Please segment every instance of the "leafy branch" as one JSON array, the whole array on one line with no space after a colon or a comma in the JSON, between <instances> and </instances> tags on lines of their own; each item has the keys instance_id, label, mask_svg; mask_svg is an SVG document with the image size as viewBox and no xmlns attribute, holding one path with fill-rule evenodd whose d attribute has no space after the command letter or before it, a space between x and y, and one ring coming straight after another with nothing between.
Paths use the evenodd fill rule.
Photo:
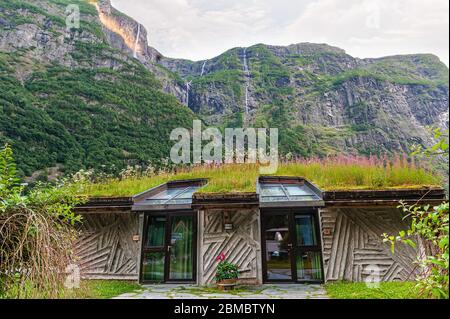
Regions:
<instances>
[{"instance_id":1,"label":"leafy branch","mask_svg":"<svg viewBox=\"0 0 450 319\"><path fill-rule=\"evenodd\" d=\"M75 189L70 181L62 181L55 185L39 184L25 193L24 189L16 175L17 173L12 150L8 144L0 152L0 297L8 297L21 298L41 296L50 297L55 297L62 288L62 284L66 276L65 269L73 260L73 245L77 237L77 232L74 225L81 221L81 217L74 214L73 207L83 202L83 198L76 196Z\"/></svg>"}]
</instances>

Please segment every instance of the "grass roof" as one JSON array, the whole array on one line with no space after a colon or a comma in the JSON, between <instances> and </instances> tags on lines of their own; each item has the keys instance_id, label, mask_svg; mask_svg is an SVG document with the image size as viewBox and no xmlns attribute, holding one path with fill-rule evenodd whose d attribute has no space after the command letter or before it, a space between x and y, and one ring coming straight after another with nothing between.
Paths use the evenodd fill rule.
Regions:
<instances>
[{"instance_id":1,"label":"grass roof","mask_svg":"<svg viewBox=\"0 0 450 319\"><path fill-rule=\"evenodd\" d=\"M384 189L401 188L414 188L433 187L441 184L441 178L426 169L419 167L404 160L398 160L391 162L385 160L359 157L343 158L341 157L284 163L280 164L275 175L284 176L296 176L303 177L325 191L340 190ZM210 182L199 191L203 193L221 193L256 192L256 182L259 176L259 166L255 164L230 164L218 166L198 166L169 173L165 172L151 176L136 176L124 178L116 178L106 179L97 183L89 183L83 186L82 193L92 197L113 197L132 196L158 185L174 180L201 178L208 178Z\"/></svg>"}]
</instances>

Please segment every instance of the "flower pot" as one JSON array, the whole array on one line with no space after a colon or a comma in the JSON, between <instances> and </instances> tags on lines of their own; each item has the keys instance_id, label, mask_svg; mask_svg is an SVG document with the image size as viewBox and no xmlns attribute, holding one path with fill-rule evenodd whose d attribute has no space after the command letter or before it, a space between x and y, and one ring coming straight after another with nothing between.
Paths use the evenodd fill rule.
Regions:
<instances>
[{"instance_id":1,"label":"flower pot","mask_svg":"<svg viewBox=\"0 0 450 319\"><path fill-rule=\"evenodd\" d=\"M237 279L224 279L218 282L217 283L217 287L221 290L233 290L234 288L237 284Z\"/></svg>"}]
</instances>

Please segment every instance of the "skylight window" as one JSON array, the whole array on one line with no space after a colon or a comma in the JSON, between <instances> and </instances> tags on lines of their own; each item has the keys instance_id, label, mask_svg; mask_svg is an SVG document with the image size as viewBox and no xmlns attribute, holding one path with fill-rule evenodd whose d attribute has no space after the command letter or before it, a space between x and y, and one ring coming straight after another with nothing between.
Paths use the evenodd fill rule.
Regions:
<instances>
[{"instance_id":1,"label":"skylight window","mask_svg":"<svg viewBox=\"0 0 450 319\"><path fill-rule=\"evenodd\" d=\"M155 187L133 197L134 204L133 207L133 211L149 211L168 210L191 209L193 195L202 187L207 183L207 179L198 179L194 180L188 180L172 181Z\"/></svg>"},{"instance_id":2,"label":"skylight window","mask_svg":"<svg viewBox=\"0 0 450 319\"><path fill-rule=\"evenodd\" d=\"M189 186L185 187L178 187L168 188L161 191L161 192L157 193L150 197L146 198L146 204L155 205L165 205L184 204L188 204L192 202L192 197L195 192L201 187L199 186Z\"/></svg>"},{"instance_id":3,"label":"skylight window","mask_svg":"<svg viewBox=\"0 0 450 319\"><path fill-rule=\"evenodd\" d=\"M261 184L260 198L264 201L293 201L316 200L320 200L320 197L305 185L274 184Z\"/></svg>"},{"instance_id":4,"label":"skylight window","mask_svg":"<svg viewBox=\"0 0 450 319\"><path fill-rule=\"evenodd\" d=\"M277 177L261 177L259 181L259 194L260 202L266 206L280 205L283 203L290 206L302 206L315 204L320 205L322 198L320 190L310 183L303 179L299 178Z\"/></svg>"}]
</instances>

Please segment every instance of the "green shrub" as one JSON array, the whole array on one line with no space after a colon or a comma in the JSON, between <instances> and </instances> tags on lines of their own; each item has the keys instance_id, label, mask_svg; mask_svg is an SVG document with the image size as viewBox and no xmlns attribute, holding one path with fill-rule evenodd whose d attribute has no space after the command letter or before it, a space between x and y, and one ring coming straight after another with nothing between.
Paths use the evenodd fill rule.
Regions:
<instances>
[{"instance_id":1,"label":"green shrub","mask_svg":"<svg viewBox=\"0 0 450 319\"><path fill-rule=\"evenodd\" d=\"M66 268L72 261L72 248L77 235L74 225L82 219L75 215L72 208L83 201L76 193L75 188L68 187L68 182L62 182L57 185L39 185L24 192L24 186L20 184L12 154L11 148L7 144L0 152L0 297L12 298L43 297L51 297L56 295L61 288L66 277L65 272Z\"/></svg>"},{"instance_id":2,"label":"green shrub","mask_svg":"<svg viewBox=\"0 0 450 319\"><path fill-rule=\"evenodd\" d=\"M215 279L217 283L218 282L229 279L238 279L239 271L238 266L226 260L225 257L224 253L222 253L215 259L219 261L216 271Z\"/></svg>"}]
</instances>

